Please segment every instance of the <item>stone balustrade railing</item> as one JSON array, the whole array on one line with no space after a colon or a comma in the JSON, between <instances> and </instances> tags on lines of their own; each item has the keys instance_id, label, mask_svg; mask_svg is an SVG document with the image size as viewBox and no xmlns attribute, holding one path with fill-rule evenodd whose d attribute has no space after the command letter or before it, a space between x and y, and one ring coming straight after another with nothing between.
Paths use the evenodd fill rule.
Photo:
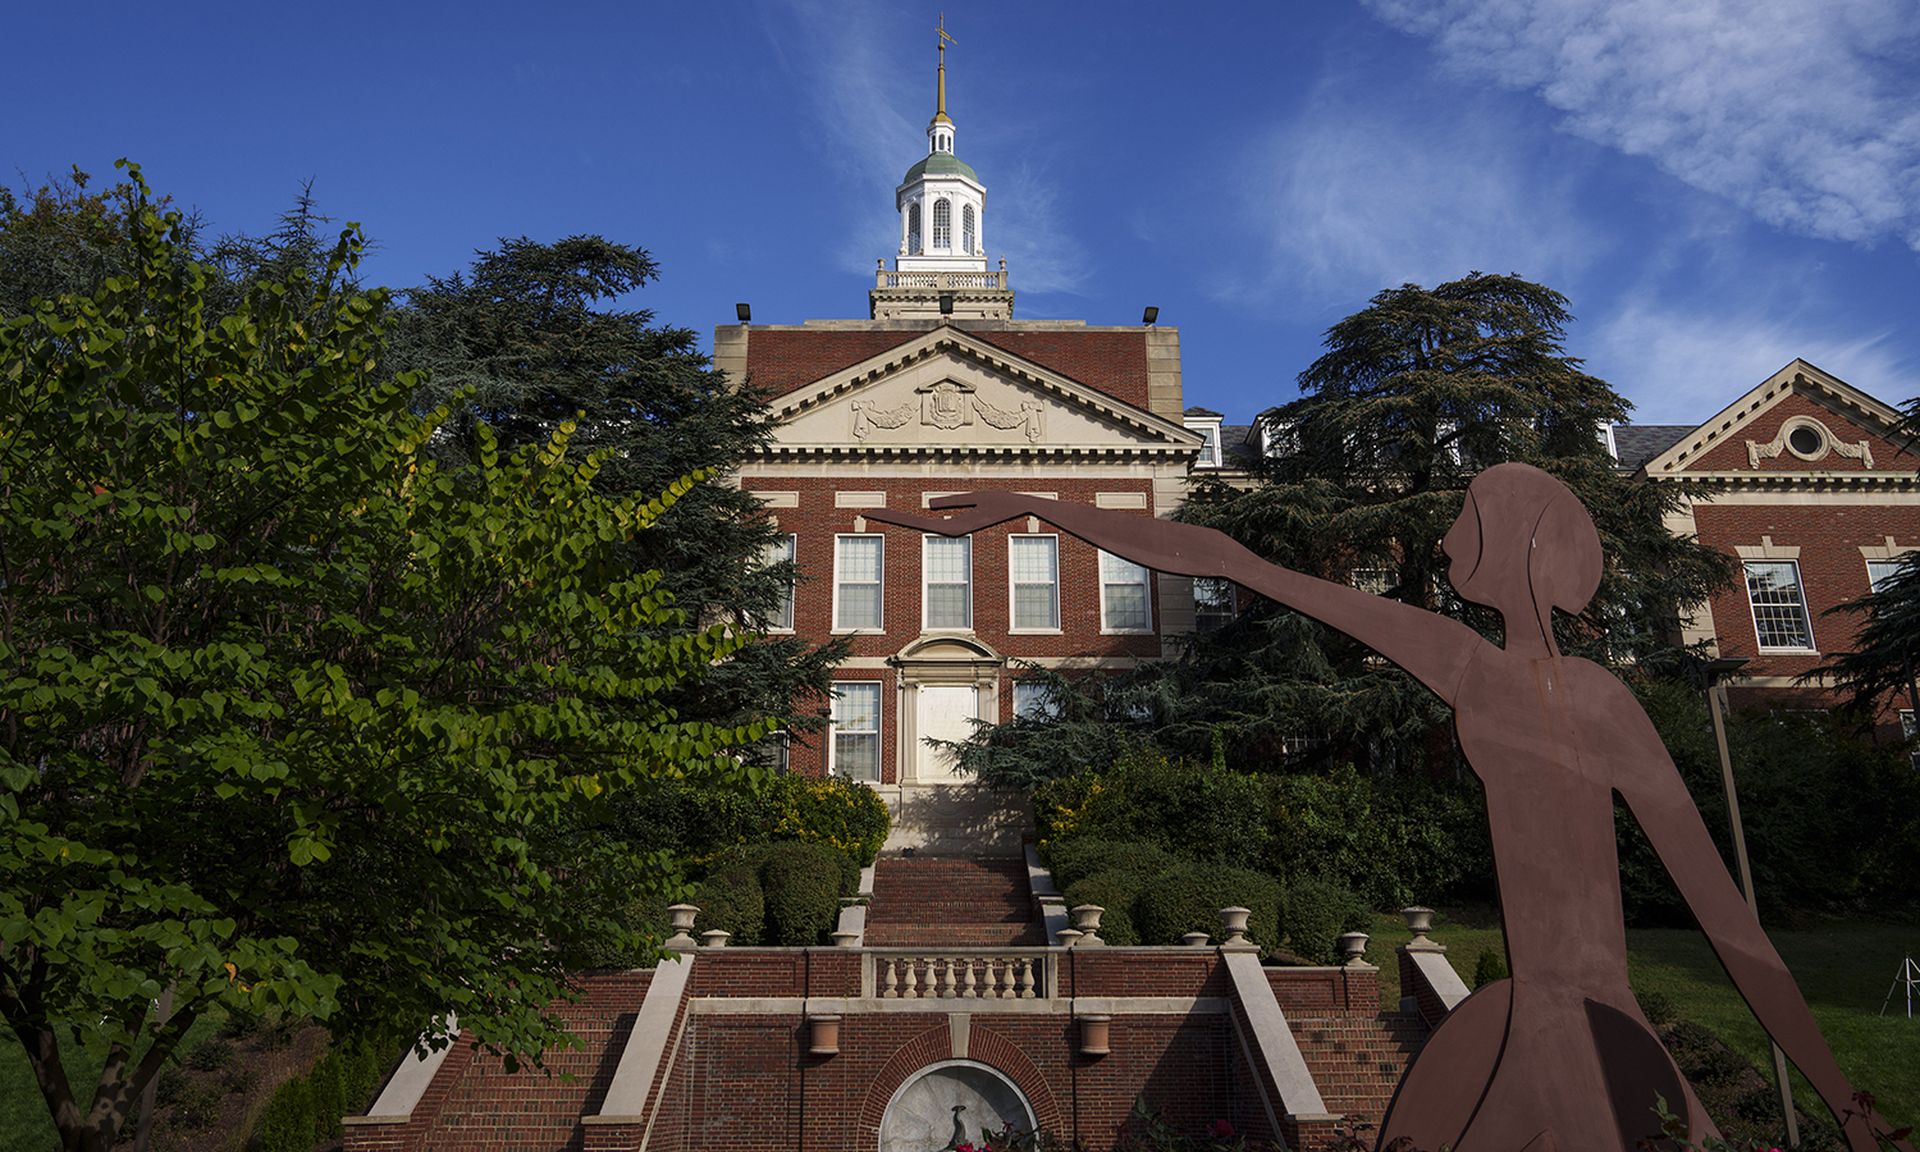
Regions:
<instances>
[{"instance_id":1,"label":"stone balustrade railing","mask_svg":"<svg viewBox=\"0 0 1920 1152\"><path fill-rule=\"evenodd\" d=\"M924 949L864 949L862 983L864 995L886 999L965 999L1014 1000L1047 998L1052 981L1052 965L1057 962L1044 948L967 952L939 951Z\"/></svg>"},{"instance_id":2,"label":"stone balustrade railing","mask_svg":"<svg viewBox=\"0 0 1920 1152\"><path fill-rule=\"evenodd\" d=\"M1004 268L998 271L972 272L897 271L881 269L876 272L876 287L881 289L898 288L915 288L948 291L990 289L1003 290L1007 288L1007 273Z\"/></svg>"}]
</instances>

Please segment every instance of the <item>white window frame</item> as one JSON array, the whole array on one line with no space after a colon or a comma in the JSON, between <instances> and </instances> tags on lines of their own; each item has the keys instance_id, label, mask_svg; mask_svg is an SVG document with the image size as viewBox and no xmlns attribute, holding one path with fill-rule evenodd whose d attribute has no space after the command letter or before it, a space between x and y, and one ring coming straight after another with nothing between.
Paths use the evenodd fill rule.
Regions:
<instances>
[{"instance_id":1,"label":"white window frame","mask_svg":"<svg viewBox=\"0 0 1920 1152\"><path fill-rule=\"evenodd\" d=\"M1229 623L1239 614L1238 585L1226 577L1194 577L1193 581L1194 599L1194 624L1196 632L1209 632L1217 630ZM1226 609L1223 617L1216 613L1202 614L1200 588L1202 583L1224 583L1226 587ZM1203 624L1203 616L1212 622Z\"/></svg>"},{"instance_id":2,"label":"white window frame","mask_svg":"<svg viewBox=\"0 0 1920 1152\"><path fill-rule=\"evenodd\" d=\"M1013 719L1025 718L1044 721L1057 721L1060 717L1061 707L1052 683L1034 678L1013 680L1012 691ZM1022 714L1022 695L1038 698L1031 703L1029 712Z\"/></svg>"},{"instance_id":3,"label":"white window frame","mask_svg":"<svg viewBox=\"0 0 1920 1152\"><path fill-rule=\"evenodd\" d=\"M763 622L763 630L771 634L790 634L795 631L796 589L797 573L790 572L786 587L784 606L784 623L780 622L781 617L777 616L773 619ZM780 547L778 543L771 545L764 563L769 566L780 563L797 564L797 533L787 533L780 536L785 542L785 556L776 556L772 550Z\"/></svg>"},{"instance_id":4,"label":"white window frame","mask_svg":"<svg viewBox=\"0 0 1920 1152\"><path fill-rule=\"evenodd\" d=\"M1061 635L1060 554L1058 534L1044 533L1015 533L1008 536L1008 613L1009 633L1021 635ZM1042 539L1051 541L1053 578L1051 584L1052 626L1042 627L1021 626L1018 622L1018 588L1021 584L1016 580L1013 558L1016 540L1031 540Z\"/></svg>"},{"instance_id":5,"label":"white window frame","mask_svg":"<svg viewBox=\"0 0 1920 1152\"><path fill-rule=\"evenodd\" d=\"M833 629L834 633L885 632L885 604L884 579L886 552L884 535L876 533L841 533L835 535ZM843 550L840 542L848 539L872 539L878 541L879 551L877 568L878 578L873 582L877 589L878 622L871 626L848 627L843 624L842 603L842 572Z\"/></svg>"},{"instance_id":6,"label":"white window frame","mask_svg":"<svg viewBox=\"0 0 1920 1152\"><path fill-rule=\"evenodd\" d=\"M1750 616L1754 627L1757 650L1763 654L1819 654L1811 622L1811 614L1803 575L1797 559L1768 559L1745 559L1742 564L1744 585L1749 602ZM1762 606L1755 603L1753 597L1753 584L1749 570L1756 565L1790 565L1794 575L1794 583L1799 599L1798 607L1808 643L1805 647L1768 645L1763 641L1758 609ZM1765 605L1769 607L1783 607L1786 605Z\"/></svg>"},{"instance_id":7,"label":"white window frame","mask_svg":"<svg viewBox=\"0 0 1920 1152\"><path fill-rule=\"evenodd\" d=\"M932 251L952 251L952 208L951 201L945 197L935 199L933 205L931 227L931 243L928 248Z\"/></svg>"},{"instance_id":8,"label":"white window frame","mask_svg":"<svg viewBox=\"0 0 1920 1152\"><path fill-rule=\"evenodd\" d=\"M1153 598L1152 593L1153 571L1102 549L1099 553L1098 568L1101 620L1101 633L1112 635L1153 635ZM1137 583L1143 592L1145 625L1138 628L1120 628L1111 626L1108 617L1108 606L1106 592L1109 586L1132 586L1134 581L1112 581L1108 580L1107 563L1109 559L1119 564L1124 564L1139 570L1142 576Z\"/></svg>"},{"instance_id":9,"label":"white window frame","mask_svg":"<svg viewBox=\"0 0 1920 1152\"><path fill-rule=\"evenodd\" d=\"M952 537L936 534L923 534L922 542L921 575L922 631L971 632L974 626L973 582L973 552L971 535ZM929 554L934 542L943 540L959 540L965 549L965 568L963 621L958 624L934 624L930 618L929 590L931 586Z\"/></svg>"},{"instance_id":10,"label":"white window frame","mask_svg":"<svg viewBox=\"0 0 1920 1152\"><path fill-rule=\"evenodd\" d=\"M838 764L838 741L843 732L839 716L839 705L843 691L848 688L872 691L874 701L872 729L850 729L844 735L871 735L875 751L873 776L848 777L864 782L880 784L884 775L884 745L882 738L884 723L884 694L882 682L877 680L834 681L831 699L828 739L828 775L841 775Z\"/></svg>"},{"instance_id":11,"label":"white window frame","mask_svg":"<svg viewBox=\"0 0 1920 1152\"><path fill-rule=\"evenodd\" d=\"M1884 581L1889 580L1899 573L1904 563L1904 556L1896 556L1883 559L1878 558L1865 560L1870 592L1877 592ZM1884 566L1886 570L1884 574L1876 577L1875 572L1876 566Z\"/></svg>"}]
</instances>

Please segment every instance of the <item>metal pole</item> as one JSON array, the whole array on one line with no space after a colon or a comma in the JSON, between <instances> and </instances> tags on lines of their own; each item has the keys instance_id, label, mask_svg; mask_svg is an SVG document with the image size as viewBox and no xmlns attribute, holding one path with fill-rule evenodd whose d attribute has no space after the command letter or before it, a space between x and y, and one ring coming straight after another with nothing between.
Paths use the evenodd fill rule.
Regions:
<instances>
[{"instance_id":1,"label":"metal pole","mask_svg":"<svg viewBox=\"0 0 1920 1152\"><path fill-rule=\"evenodd\" d=\"M1743 827L1724 723L1724 684L1710 680L1707 694L1722 774L1741 889L1757 923L1757 906L1746 848ZM1787 1143L1791 1149L1799 1146L1797 1121L1784 1053L1777 1043L1771 1043L1775 1076L1782 1103Z\"/></svg>"}]
</instances>

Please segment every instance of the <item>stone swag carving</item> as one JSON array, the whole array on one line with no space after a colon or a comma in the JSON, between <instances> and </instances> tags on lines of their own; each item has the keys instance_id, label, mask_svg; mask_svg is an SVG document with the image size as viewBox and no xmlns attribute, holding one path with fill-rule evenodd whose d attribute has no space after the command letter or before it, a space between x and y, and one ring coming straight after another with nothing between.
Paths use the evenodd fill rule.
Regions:
<instances>
[{"instance_id":1,"label":"stone swag carving","mask_svg":"<svg viewBox=\"0 0 1920 1152\"><path fill-rule=\"evenodd\" d=\"M1043 407L1037 401L1021 398L1017 408L1001 409L980 398L973 387L949 379L916 389L916 398L891 407L881 407L872 400L858 399L851 402L853 438L864 440L876 429L891 430L906 426L918 412L921 426L950 431L972 425L976 419L998 430L1020 430L1029 443L1037 443L1044 434Z\"/></svg>"}]
</instances>

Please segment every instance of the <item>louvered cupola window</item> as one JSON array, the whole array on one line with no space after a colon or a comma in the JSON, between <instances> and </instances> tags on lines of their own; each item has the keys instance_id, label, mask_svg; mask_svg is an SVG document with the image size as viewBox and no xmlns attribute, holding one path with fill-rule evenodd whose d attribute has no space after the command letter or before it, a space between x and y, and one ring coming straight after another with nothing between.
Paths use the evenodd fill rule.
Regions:
<instances>
[{"instance_id":1,"label":"louvered cupola window","mask_svg":"<svg viewBox=\"0 0 1920 1152\"><path fill-rule=\"evenodd\" d=\"M951 246L951 209L950 202L944 198L934 201L932 216L932 236L931 245L934 250L948 250Z\"/></svg>"},{"instance_id":2,"label":"louvered cupola window","mask_svg":"<svg viewBox=\"0 0 1920 1152\"><path fill-rule=\"evenodd\" d=\"M972 205L964 205L962 211L962 251L966 254L970 255L974 253L976 248L976 224L975 211Z\"/></svg>"},{"instance_id":3,"label":"louvered cupola window","mask_svg":"<svg viewBox=\"0 0 1920 1152\"><path fill-rule=\"evenodd\" d=\"M907 244L909 254L919 254L922 250L921 211L919 203L915 202L909 205L907 228L908 233Z\"/></svg>"}]
</instances>

